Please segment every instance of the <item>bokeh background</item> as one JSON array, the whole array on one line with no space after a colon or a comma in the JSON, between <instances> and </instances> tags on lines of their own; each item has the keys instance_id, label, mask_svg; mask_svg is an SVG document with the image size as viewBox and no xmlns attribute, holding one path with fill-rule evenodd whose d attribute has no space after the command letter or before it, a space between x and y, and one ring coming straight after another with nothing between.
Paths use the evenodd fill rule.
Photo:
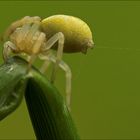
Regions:
<instances>
[{"instance_id":1,"label":"bokeh background","mask_svg":"<svg viewBox=\"0 0 140 140\"><path fill-rule=\"evenodd\" d=\"M72 70L73 75L72 84L72 115L80 135L82 139L140 139L140 2L138 1L96 1L18 1L0 1L0 33L2 34L9 24L14 21L27 15L34 16L38 15L43 18L56 14L64 14L76 16L87 22L93 32L93 36L96 47L94 50L89 50L86 56L80 53L74 54L64 54L63 60L68 63ZM0 139L19 139L35 139L35 137L27 110L25 102L24 100L20 107L13 113L4 120L0 122ZM64 97L65 79L64 72L59 69L57 77L56 85ZM0 57L0 63L3 63L2 57ZM0 50L2 47L1 43Z\"/></svg>"}]
</instances>

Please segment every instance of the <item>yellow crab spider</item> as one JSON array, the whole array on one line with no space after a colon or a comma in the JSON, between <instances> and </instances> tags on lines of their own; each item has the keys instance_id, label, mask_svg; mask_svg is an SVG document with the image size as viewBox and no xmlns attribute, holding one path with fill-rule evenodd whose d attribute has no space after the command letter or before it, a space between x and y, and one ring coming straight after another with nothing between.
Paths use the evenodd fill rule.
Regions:
<instances>
[{"instance_id":1,"label":"yellow crab spider","mask_svg":"<svg viewBox=\"0 0 140 140\"><path fill-rule=\"evenodd\" d=\"M53 83L55 79L56 71L56 70L58 66L64 70L66 74L66 101L69 109L70 107L71 85L71 71L69 67L62 59L63 52L70 53L77 52L81 52L86 53L86 52L88 48L92 48L94 44L92 38L92 34L90 29L86 23L80 19L72 16L64 15L55 15L49 17L42 20L41 19L41 18L37 16L33 17L26 16L23 18L12 23L7 29L3 37L4 41L7 41L4 43L3 54L4 59L6 62L6 60L12 52L16 54L27 54L29 57L28 61L29 63L29 68L30 68L37 56L41 59L45 60L45 61L40 70L41 72L45 72L49 64L49 62L53 62L54 66L53 71L51 77L51 82ZM57 50L56 56L49 50L53 49Z\"/></svg>"}]
</instances>

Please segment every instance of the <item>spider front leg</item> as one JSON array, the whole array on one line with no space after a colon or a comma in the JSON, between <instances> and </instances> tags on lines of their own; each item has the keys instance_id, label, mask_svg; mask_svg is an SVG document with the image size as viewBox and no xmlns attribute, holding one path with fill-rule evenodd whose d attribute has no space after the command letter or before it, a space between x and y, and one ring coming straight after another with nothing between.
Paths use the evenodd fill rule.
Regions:
<instances>
[{"instance_id":1,"label":"spider front leg","mask_svg":"<svg viewBox=\"0 0 140 140\"><path fill-rule=\"evenodd\" d=\"M21 19L14 22L8 27L3 36L2 39L4 42L16 29L17 28L23 26L24 24L31 23L39 23L41 20L41 18L37 16L32 17L26 16Z\"/></svg>"},{"instance_id":2,"label":"spider front leg","mask_svg":"<svg viewBox=\"0 0 140 140\"><path fill-rule=\"evenodd\" d=\"M45 34L41 32L35 43L33 47L32 54L28 59L29 65L28 63L27 73L29 71L33 63L37 57L38 56L38 52L40 52L41 47L43 42L44 42L46 38Z\"/></svg>"},{"instance_id":3,"label":"spider front leg","mask_svg":"<svg viewBox=\"0 0 140 140\"><path fill-rule=\"evenodd\" d=\"M17 50L16 51L16 46L10 41L8 41L4 43L3 54L4 61L6 62L6 61L9 57L9 56L12 52L16 52Z\"/></svg>"},{"instance_id":4,"label":"spider front leg","mask_svg":"<svg viewBox=\"0 0 140 140\"><path fill-rule=\"evenodd\" d=\"M44 52L47 51L58 41L58 45L56 57L56 62L53 68L51 78L51 83L54 83L56 75L57 68L59 64L60 60L61 61L63 53L64 43L64 36L62 32L59 32L57 33L49 39L45 45L47 47L43 50Z\"/></svg>"},{"instance_id":5,"label":"spider front leg","mask_svg":"<svg viewBox=\"0 0 140 140\"><path fill-rule=\"evenodd\" d=\"M69 110L70 110L71 96L71 81L72 75L70 67L63 61L61 59L58 64L59 67L63 70L64 70L66 78L66 102ZM46 63L45 61L42 67L42 71L45 71L48 67L49 62L52 62L56 64L57 63L57 59L54 55L50 54L51 55L48 55L44 57L46 59Z\"/></svg>"},{"instance_id":6,"label":"spider front leg","mask_svg":"<svg viewBox=\"0 0 140 140\"><path fill-rule=\"evenodd\" d=\"M28 64L27 71L28 73L33 63L37 57L40 52L41 49L43 45L46 40L46 36L45 33L39 31L40 23L35 23L31 25L30 24L26 24L18 30L15 31L10 37L16 44L20 51L22 54L22 52L27 54L28 55L27 60L29 62Z\"/></svg>"}]
</instances>

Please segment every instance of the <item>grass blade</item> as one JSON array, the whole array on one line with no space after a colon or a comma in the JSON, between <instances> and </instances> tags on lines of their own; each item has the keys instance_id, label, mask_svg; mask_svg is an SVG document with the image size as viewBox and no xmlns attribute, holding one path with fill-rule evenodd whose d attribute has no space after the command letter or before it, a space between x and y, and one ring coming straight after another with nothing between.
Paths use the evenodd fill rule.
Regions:
<instances>
[{"instance_id":1,"label":"grass blade","mask_svg":"<svg viewBox=\"0 0 140 140\"><path fill-rule=\"evenodd\" d=\"M38 140L50 139L53 140L78 140L79 138L73 121L63 98L55 87L48 81L46 77L36 70L32 70L31 72L33 77L29 78L26 90L26 94L25 95L28 108L34 129Z\"/></svg>"},{"instance_id":2,"label":"grass blade","mask_svg":"<svg viewBox=\"0 0 140 140\"><path fill-rule=\"evenodd\" d=\"M24 79L25 73L25 69L22 69L21 65L20 68L14 61L14 59L9 59L6 63L0 66L0 120L4 119L7 116L15 110L20 104L22 100L24 92L25 92L26 80Z\"/></svg>"}]
</instances>

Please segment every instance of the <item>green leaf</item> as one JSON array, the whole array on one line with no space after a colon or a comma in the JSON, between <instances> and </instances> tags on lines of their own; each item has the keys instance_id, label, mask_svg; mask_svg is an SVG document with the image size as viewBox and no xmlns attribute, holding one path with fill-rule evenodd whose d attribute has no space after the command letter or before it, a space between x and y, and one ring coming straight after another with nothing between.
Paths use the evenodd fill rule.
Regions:
<instances>
[{"instance_id":1,"label":"green leaf","mask_svg":"<svg viewBox=\"0 0 140 140\"><path fill-rule=\"evenodd\" d=\"M15 62L14 64L14 59L11 59L7 61L8 62L0 66L0 120L4 119L4 118L15 110L20 104L22 100L24 92L25 92L26 80L24 77L26 72L24 68L23 70L21 66L20 68Z\"/></svg>"},{"instance_id":2,"label":"green leaf","mask_svg":"<svg viewBox=\"0 0 140 140\"><path fill-rule=\"evenodd\" d=\"M54 140L78 140L79 138L74 124L65 102L64 100L58 91L43 75L36 71L32 72L33 77L30 78L27 85L26 93L25 95L29 111L36 135L39 140L45 140L43 139Z\"/></svg>"},{"instance_id":3,"label":"green leaf","mask_svg":"<svg viewBox=\"0 0 140 140\"><path fill-rule=\"evenodd\" d=\"M27 104L27 105L31 119L35 132L36 136L38 140L72 140L79 140L79 137L73 121L65 102L63 98L58 91L47 79L47 78L36 69L34 67L30 70L28 74L26 72L28 64L26 61L18 57L15 57L11 59L5 64L0 68L0 79L4 79L3 80L2 84L0 84L0 98L1 102L0 100L1 107L0 105L0 110L2 110L0 114L0 118L3 118L13 111L14 111L21 101L24 91L25 93L25 97ZM10 104L8 113L2 109L4 107L8 104L6 103ZM15 104L15 105L12 109L11 104ZM17 95L18 98L16 98L12 95Z\"/></svg>"}]
</instances>

